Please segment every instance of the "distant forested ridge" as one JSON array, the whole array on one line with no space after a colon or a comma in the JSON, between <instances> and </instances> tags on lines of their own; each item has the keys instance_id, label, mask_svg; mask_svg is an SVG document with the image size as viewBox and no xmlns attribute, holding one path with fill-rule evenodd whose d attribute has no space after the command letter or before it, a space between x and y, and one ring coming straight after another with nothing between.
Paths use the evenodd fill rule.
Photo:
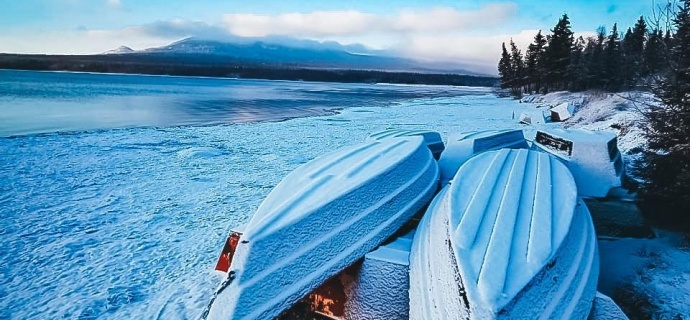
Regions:
<instances>
[{"instance_id":1,"label":"distant forested ridge","mask_svg":"<svg viewBox=\"0 0 690 320\"><path fill-rule=\"evenodd\" d=\"M41 71L66 71L111 73L221 77L278 80L292 80L353 83L380 83L476 86L492 87L498 85L498 79L493 77L435 73L424 73L397 71L320 68L313 68L288 64L272 64L237 60L231 57L203 56L191 54L165 55L149 54L68 55L34 55L0 54L0 69L36 70Z\"/></svg>"}]
</instances>

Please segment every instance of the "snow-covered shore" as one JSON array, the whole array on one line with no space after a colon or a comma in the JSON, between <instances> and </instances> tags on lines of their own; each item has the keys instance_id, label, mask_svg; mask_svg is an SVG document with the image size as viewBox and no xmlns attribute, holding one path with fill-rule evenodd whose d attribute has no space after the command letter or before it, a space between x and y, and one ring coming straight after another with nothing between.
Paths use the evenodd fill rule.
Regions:
<instances>
[{"instance_id":1,"label":"snow-covered shore","mask_svg":"<svg viewBox=\"0 0 690 320\"><path fill-rule=\"evenodd\" d=\"M545 94L529 95L522 98L520 102L534 104L536 109L545 113L551 108L565 102L572 104L575 108L575 114L562 124L567 128L578 128L598 131L603 130L614 131L618 136L618 147L624 155L631 155L639 152L644 145L643 128L643 122L644 118L641 111L644 110L646 104L655 103L654 96L648 92L634 91L619 93L610 93L595 91L579 92L575 93L561 91Z\"/></svg>"},{"instance_id":2,"label":"snow-covered shore","mask_svg":"<svg viewBox=\"0 0 690 320\"><path fill-rule=\"evenodd\" d=\"M690 236L662 230L655 230L657 237L653 239L626 238L614 240L599 240L601 270L598 290L612 297L633 319L690 319ZM589 91L576 93L562 92L524 96L519 102L533 105L534 109L526 111L531 114L547 113L550 108L566 102L576 107L574 115L561 124L536 124L535 127L559 125L569 128L615 131L618 136L618 145L628 166L645 147L644 132L644 117L641 111L649 104L655 103L652 93L635 91L619 93L609 93Z\"/></svg>"},{"instance_id":3,"label":"snow-covered shore","mask_svg":"<svg viewBox=\"0 0 690 320\"><path fill-rule=\"evenodd\" d=\"M337 114L275 122L265 122L222 126L154 128L130 128L0 139L0 182L0 216L6 221L0 233L5 263L0 269L0 319L49 318L83 318L116 319L129 318L190 319L199 315L221 278L212 269L229 229L246 221L269 191L289 172L311 159L334 149L363 141L370 133L386 129L434 129L447 138L450 134L475 130L526 128L510 115L547 109L509 99L499 99L488 90L481 88L463 88L466 94L456 97L414 99L385 107L371 106L346 109ZM661 315L689 315L690 256L677 235L667 239L665 235L655 239L629 239L600 242L602 264L601 289L616 298L616 288L628 289L623 284L631 284L634 292L662 308ZM622 111L615 108L616 97L593 94L555 93L531 98L538 103L556 103L570 99L587 101L565 125L613 130L614 120L635 109L632 104ZM629 133L637 129L628 128L621 134L620 148L629 158L641 141Z\"/></svg>"}]
</instances>

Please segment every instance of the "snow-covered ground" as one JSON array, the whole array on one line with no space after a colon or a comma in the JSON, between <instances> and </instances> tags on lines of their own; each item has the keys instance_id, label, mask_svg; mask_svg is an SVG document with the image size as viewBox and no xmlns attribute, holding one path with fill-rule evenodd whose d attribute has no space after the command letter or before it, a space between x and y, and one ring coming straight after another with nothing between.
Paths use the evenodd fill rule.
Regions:
<instances>
[{"instance_id":1,"label":"snow-covered ground","mask_svg":"<svg viewBox=\"0 0 690 320\"><path fill-rule=\"evenodd\" d=\"M467 96L411 100L387 107L363 107L347 109L336 115L295 119L279 122L199 127L133 128L0 139L0 257L0 319L192 319L198 316L221 279L213 267L230 228L247 221L270 190L286 175L301 164L334 149L363 141L371 133L389 128L432 129L439 131L446 140L449 133L485 129L526 128L513 119L522 112L538 110L532 104L497 98L488 89L467 89ZM690 252L671 235L650 240L630 239L600 242L602 284L612 289L618 283L628 283L662 309L662 315L679 314L690 319L690 289ZM613 124L635 123L639 119L632 105L616 110L623 99L616 96L556 93L532 98L558 102L571 98L590 102L581 106L566 126L607 129ZM624 154L631 155L641 143L635 127L621 127L619 145ZM630 246L647 247L645 251Z\"/></svg>"},{"instance_id":2,"label":"snow-covered ground","mask_svg":"<svg viewBox=\"0 0 690 320\"><path fill-rule=\"evenodd\" d=\"M634 92L612 93L590 91L573 93L560 91L542 95L529 95L522 98L520 102L533 104L538 110L548 114L548 109L564 102L569 102L575 106L575 115L562 124L567 128L576 128L592 130L604 130L616 132L618 136L618 146L622 153L628 155L636 153L643 147L644 142L642 122L644 118L639 110L644 110L645 104L654 103L654 98L652 94L647 92ZM529 112L534 114L534 109Z\"/></svg>"},{"instance_id":3,"label":"snow-covered ground","mask_svg":"<svg viewBox=\"0 0 690 320\"><path fill-rule=\"evenodd\" d=\"M511 116L531 107L510 99L497 99L488 89L467 89L467 96L412 100L387 107L363 107L347 109L336 115L295 119L281 122L199 127L135 128L0 139L0 220L0 251L3 261L0 268L0 319L192 319L198 316L221 279L212 268L231 227L246 221L269 191L286 175L302 163L339 147L364 141L370 133L389 128L436 129L446 138L449 132L520 127Z\"/></svg>"},{"instance_id":4,"label":"snow-covered ground","mask_svg":"<svg viewBox=\"0 0 690 320\"><path fill-rule=\"evenodd\" d=\"M618 301L624 311L631 313L638 313L637 319L653 318L658 319L690 319L690 237L670 232L657 231L658 237L653 239L642 239L628 238L616 240L603 240L599 241L601 268L599 287L600 291Z\"/></svg>"},{"instance_id":5,"label":"snow-covered ground","mask_svg":"<svg viewBox=\"0 0 690 320\"><path fill-rule=\"evenodd\" d=\"M658 237L653 239L640 239L628 238L616 240L599 240L601 267L599 290L615 299L633 319L690 319L690 236L660 230L656 230ZM626 92L617 94L598 92L571 93L567 92L555 92L544 95L533 95L525 97L520 101L534 107L528 113L543 111L564 102L569 102L575 105L576 109L574 116L563 123L564 127L613 131L618 134L618 145L626 160L626 164L630 164L644 147L644 119L640 111L644 109L646 104L656 103L652 94L645 92ZM537 126L551 126L556 124L535 125Z\"/></svg>"}]
</instances>

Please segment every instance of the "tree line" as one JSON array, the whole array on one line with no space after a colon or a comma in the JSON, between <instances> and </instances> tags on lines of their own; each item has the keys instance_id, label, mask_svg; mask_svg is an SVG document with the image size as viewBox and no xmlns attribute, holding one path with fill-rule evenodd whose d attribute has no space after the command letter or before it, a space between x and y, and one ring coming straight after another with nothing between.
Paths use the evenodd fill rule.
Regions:
<instances>
[{"instance_id":1,"label":"tree line","mask_svg":"<svg viewBox=\"0 0 690 320\"><path fill-rule=\"evenodd\" d=\"M378 70L311 68L293 64L268 64L241 60L230 57L221 57L209 55L178 55L174 56L157 54L89 55L34 55L0 54L0 69L59 71L164 75L221 77L274 80L292 80L353 83L384 83L417 84L494 87L498 80L494 77L436 73L422 73L399 71Z\"/></svg>"},{"instance_id":2,"label":"tree line","mask_svg":"<svg viewBox=\"0 0 690 320\"><path fill-rule=\"evenodd\" d=\"M564 14L546 36L540 30L529 45L524 55L511 38L508 49L503 42L501 58L498 65L502 88L509 89L514 96L520 96L524 93L545 93L562 90L577 91L592 89L599 89L614 92L632 88L648 80L652 76L664 72L667 64L666 49L672 45L672 34L670 30L663 31L659 28L650 29L644 17L640 17L634 26L627 29L623 34L615 23L608 34L603 26L598 28L596 36L584 38L580 36L575 38L568 16Z\"/></svg>"}]
</instances>

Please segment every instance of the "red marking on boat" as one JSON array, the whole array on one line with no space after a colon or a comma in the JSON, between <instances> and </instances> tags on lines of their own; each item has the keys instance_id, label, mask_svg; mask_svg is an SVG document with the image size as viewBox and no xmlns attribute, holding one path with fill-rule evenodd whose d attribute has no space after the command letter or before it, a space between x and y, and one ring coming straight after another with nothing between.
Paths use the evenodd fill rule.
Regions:
<instances>
[{"instance_id":1,"label":"red marking on boat","mask_svg":"<svg viewBox=\"0 0 690 320\"><path fill-rule=\"evenodd\" d=\"M242 233L234 231L233 230L228 237L216 264L215 269L216 270L224 272L228 272L231 265L234 254L240 239Z\"/></svg>"}]
</instances>

